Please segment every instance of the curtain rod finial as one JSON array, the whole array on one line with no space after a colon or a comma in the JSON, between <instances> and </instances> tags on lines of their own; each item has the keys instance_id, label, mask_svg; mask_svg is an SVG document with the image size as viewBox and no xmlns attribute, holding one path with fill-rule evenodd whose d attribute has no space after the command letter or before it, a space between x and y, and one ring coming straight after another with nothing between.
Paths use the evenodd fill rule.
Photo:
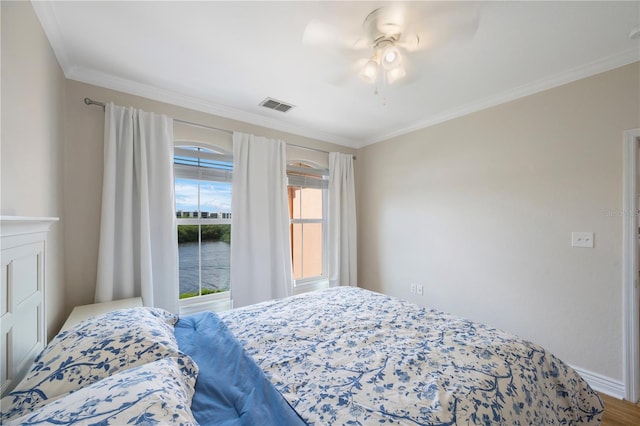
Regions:
<instances>
[{"instance_id":1,"label":"curtain rod finial","mask_svg":"<svg viewBox=\"0 0 640 426\"><path fill-rule=\"evenodd\" d=\"M87 97L84 98L84 103L87 105L96 105L101 107L105 110L106 106L104 103L95 101Z\"/></svg>"}]
</instances>

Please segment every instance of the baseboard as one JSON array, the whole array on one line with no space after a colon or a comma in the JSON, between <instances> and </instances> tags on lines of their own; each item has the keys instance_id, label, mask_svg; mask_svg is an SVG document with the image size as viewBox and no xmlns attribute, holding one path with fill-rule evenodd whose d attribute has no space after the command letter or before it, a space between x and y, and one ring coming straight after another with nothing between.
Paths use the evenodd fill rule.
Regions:
<instances>
[{"instance_id":1,"label":"baseboard","mask_svg":"<svg viewBox=\"0 0 640 426\"><path fill-rule=\"evenodd\" d=\"M622 382L605 376L572 366L573 369L584 378L594 391L600 392L618 399L624 399L625 392L624 384Z\"/></svg>"}]
</instances>

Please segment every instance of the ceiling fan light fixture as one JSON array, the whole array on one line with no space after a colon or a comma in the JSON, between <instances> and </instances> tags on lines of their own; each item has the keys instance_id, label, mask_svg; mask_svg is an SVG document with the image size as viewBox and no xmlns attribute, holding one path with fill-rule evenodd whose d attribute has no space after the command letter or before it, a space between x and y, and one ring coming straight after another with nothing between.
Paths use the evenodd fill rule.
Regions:
<instances>
[{"instance_id":1,"label":"ceiling fan light fixture","mask_svg":"<svg viewBox=\"0 0 640 426\"><path fill-rule=\"evenodd\" d=\"M406 76L406 71L402 65L397 65L397 66L387 71L386 70L385 76L388 84L392 84Z\"/></svg>"},{"instance_id":2,"label":"ceiling fan light fixture","mask_svg":"<svg viewBox=\"0 0 640 426\"><path fill-rule=\"evenodd\" d=\"M366 82L371 84L375 82L377 78L378 74L378 68L379 64L374 60L370 59L365 65L360 72L360 78Z\"/></svg>"},{"instance_id":3,"label":"ceiling fan light fixture","mask_svg":"<svg viewBox=\"0 0 640 426\"><path fill-rule=\"evenodd\" d=\"M391 45L382 51L382 64L386 71L394 68L400 65L402 58L399 49L395 45Z\"/></svg>"}]
</instances>

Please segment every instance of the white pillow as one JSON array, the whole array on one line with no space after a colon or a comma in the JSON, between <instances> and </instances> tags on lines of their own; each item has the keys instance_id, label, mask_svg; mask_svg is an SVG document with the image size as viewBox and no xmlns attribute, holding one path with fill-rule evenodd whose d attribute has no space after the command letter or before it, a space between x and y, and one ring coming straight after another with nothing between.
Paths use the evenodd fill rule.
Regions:
<instances>
[{"instance_id":1,"label":"white pillow","mask_svg":"<svg viewBox=\"0 0 640 426\"><path fill-rule=\"evenodd\" d=\"M35 424L112 424L116 425L133 424L158 424L197 425L190 408L198 369L194 362L186 354L175 358L168 358L126 370L97 382L45 405L35 411L6 423L6 425Z\"/></svg>"},{"instance_id":2,"label":"white pillow","mask_svg":"<svg viewBox=\"0 0 640 426\"><path fill-rule=\"evenodd\" d=\"M168 357L180 354L174 334L173 326L177 320L177 316L157 308L134 308L113 311L84 321L57 335L47 346L36 359L31 369L15 389L4 397L1 402L3 420L19 416L66 394L89 385L120 371Z\"/></svg>"}]
</instances>

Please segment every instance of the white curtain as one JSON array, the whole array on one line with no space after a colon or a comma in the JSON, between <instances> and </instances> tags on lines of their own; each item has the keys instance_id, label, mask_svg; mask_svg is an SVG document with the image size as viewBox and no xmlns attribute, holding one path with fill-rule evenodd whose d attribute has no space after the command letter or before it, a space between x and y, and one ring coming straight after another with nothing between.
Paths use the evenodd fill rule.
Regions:
<instances>
[{"instance_id":1,"label":"white curtain","mask_svg":"<svg viewBox=\"0 0 640 426\"><path fill-rule=\"evenodd\" d=\"M163 308L173 312L178 312L178 255L174 198L173 165L173 121L170 117L109 104L105 107L104 164L101 223L98 268L95 302L103 302L125 298L142 296L144 305Z\"/></svg>"},{"instance_id":2,"label":"white curtain","mask_svg":"<svg viewBox=\"0 0 640 426\"><path fill-rule=\"evenodd\" d=\"M231 270L231 292L234 308L290 295L292 290L292 272L289 228L285 149L287 145L282 141L268 139L240 133L233 133L233 149L234 167L232 185Z\"/></svg>"},{"instance_id":3,"label":"white curtain","mask_svg":"<svg viewBox=\"0 0 640 426\"><path fill-rule=\"evenodd\" d=\"M357 236L354 172L353 156L332 151L329 155L329 202L328 206L329 250L329 286L357 286Z\"/></svg>"}]
</instances>

